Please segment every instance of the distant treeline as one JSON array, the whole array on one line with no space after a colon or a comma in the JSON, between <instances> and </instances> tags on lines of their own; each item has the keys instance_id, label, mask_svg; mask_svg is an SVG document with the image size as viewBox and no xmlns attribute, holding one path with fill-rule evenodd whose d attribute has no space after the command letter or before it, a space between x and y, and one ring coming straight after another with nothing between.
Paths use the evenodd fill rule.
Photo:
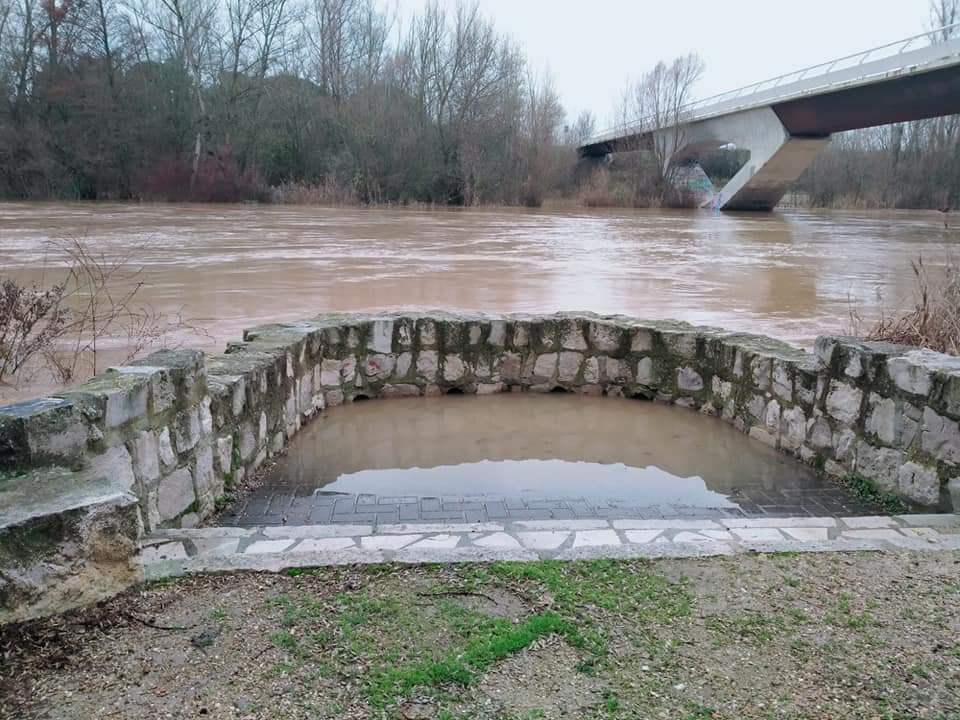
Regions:
<instances>
[{"instance_id":1,"label":"distant treeline","mask_svg":"<svg viewBox=\"0 0 960 720\"><path fill-rule=\"evenodd\" d=\"M9 198L160 199L225 201L260 198L268 191L318 201L536 204L574 166L572 148L578 138L563 129L564 113L550 81L531 72L519 47L496 30L474 5L433 2L403 26L377 0L67 0L0 0L0 196Z\"/></svg>"},{"instance_id":2,"label":"distant treeline","mask_svg":"<svg viewBox=\"0 0 960 720\"><path fill-rule=\"evenodd\" d=\"M930 208L943 209L960 207L960 115L846 133L834 137L830 145L814 162L797 184L797 190L804 195L806 203L815 207L890 208Z\"/></svg>"},{"instance_id":3,"label":"distant treeline","mask_svg":"<svg viewBox=\"0 0 960 720\"><path fill-rule=\"evenodd\" d=\"M146 199L216 201L263 200L330 203L539 204L546 196L567 195L593 205L689 204L691 200L672 183L671 148L656 148L647 159L596 166L577 162L575 147L594 132L589 113L569 124L549 78L533 73L521 50L471 4L430 0L419 15L402 20L389 10L388 0L0 0L0 198L53 199ZM798 183L799 196L818 206L939 207L960 205L960 118L952 117L839 135ZM653 107L678 116L680 111L662 98L685 100L704 67L696 55L659 65L628 91L630 114L645 117ZM741 151L700 158L706 172L721 185L747 157ZM959 0L934 0L930 22L945 24L957 17Z\"/></svg>"}]
</instances>

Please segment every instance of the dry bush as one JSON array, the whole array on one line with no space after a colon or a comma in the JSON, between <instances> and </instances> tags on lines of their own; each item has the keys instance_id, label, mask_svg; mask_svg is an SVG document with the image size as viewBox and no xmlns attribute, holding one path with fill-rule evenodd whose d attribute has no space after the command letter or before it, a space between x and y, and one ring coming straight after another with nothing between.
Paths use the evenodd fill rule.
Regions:
<instances>
[{"instance_id":1,"label":"dry bush","mask_svg":"<svg viewBox=\"0 0 960 720\"><path fill-rule=\"evenodd\" d=\"M301 182L287 182L271 188L270 192L272 201L277 204L310 205L360 205L360 200L355 189L341 185L333 178L328 177L316 184L308 184Z\"/></svg>"},{"instance_id":2,"label":"dry bush","mask_svg":"<svg viewBox=\"0 0 960 720\"><path fill-rule=\"evenodd\" d=\"M11 378L21 376L33 357L54 343L62 332L67 322L67 314L62 305L65 288L63 284L44 290L36 286L24 286L5 278L0 283L0 385L8 385Z\"/></svg>"},{"instance_id":3,"label":"dry bush","mask_svg":"<svg viewBox=\"0 0 960 720\"><path fill-rule=\"evenodd\" d=\"M106 345L121 346L126 350L120 362L127 363L150 346L166 346L173 333L183 336L184 331L204 335L205 331L184 321L180 313L161 313L147 304L138 304L137 297L144 284L141 268L133 264L133 257L143 249L137 246L119 258L108 258L105 254L93 252L86 242L78 239L51 241L51 253L65 262L66 278L48 289L22 285L8 277L0 282L0 385L16 387L30 381L36 372L46 371L59 383L66 384L99 372L98 355Z\"/></svg>"},{"instance_id":4,"label":"dry bush","mask_svg":"<svg viewBox=\"0 0 960 720\"><path fill-rule=\"evenodd\" d=\"M924 263L922 256L911 262L914 285L913 308L904 312L890 314L883 312L879 320L866 332L862 331L864 323L856 308L851 308L850 316L852 333L868 340L883 341L916 346L954 355L960 355L960 268L949 256L943 267L932 267Z\"/></svg>"}]
</instances>

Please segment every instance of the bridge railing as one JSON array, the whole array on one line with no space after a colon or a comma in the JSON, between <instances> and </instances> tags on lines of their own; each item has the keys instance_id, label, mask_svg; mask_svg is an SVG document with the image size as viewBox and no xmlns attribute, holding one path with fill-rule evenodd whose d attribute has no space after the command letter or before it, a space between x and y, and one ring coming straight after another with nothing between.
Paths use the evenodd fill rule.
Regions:
<instances>
[{"instance_id":1,"label":"bridge railing","mask_svg":"<svg viewBox=\"0 0 960 720\"><path fill-rule=\"evenodd\" d=\"M805 81L809 82L837 72L861 66L866 63L893 58L920 49L924 40L929 48L947 42L956 35L960 35L960 22L953 24L853 54L797 70L688 103L679 108L678 118L670 118L668 125L692 121L713 115L719 110L730 111L747 106L761 98L767 103L782 99L791 93L785 92L781 97L776 94L777 88L783 88ZM627 136L660 129L659 119L651 115L607 129L587 141L585 145L601 143ZM813 90L823 86L815 85L808 89Z\"/></svg>"}]
</instances>

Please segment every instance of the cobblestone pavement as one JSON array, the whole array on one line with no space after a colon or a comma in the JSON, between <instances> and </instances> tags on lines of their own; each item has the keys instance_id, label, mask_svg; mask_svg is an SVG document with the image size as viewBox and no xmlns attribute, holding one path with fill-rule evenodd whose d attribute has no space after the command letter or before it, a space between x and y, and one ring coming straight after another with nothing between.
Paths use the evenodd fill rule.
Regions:
<instances>
[{"instance_id":1,"label":"cobblestone pavement","mask_svg":"<svg viewBox=\"0 0 960 720\"><path fill-rule=\"evenodd\" d=\"M144 541L139 557L148 579L197 572L241 570L277 571L289 568L358 563L409 562L463 562L468 561L660 557L727 555L743 552L920 551L960 551L960 514L893 516L693 519L584 519L459 523L335 524L298 526L220 527L158 531Z\"/></svg>"},{"instance_id":2,"label":"cobblestone pavement","mask_svg":"<svg viewBox=\"0 0 960 720\"><path fill-rule=\"evenodd\" d=\"M881 508L859 498L841 486L825 484L819 487L806 489L750 489L728 497L738 507L706 507L683 505L639 506L615 500L603 501L587 498L530 499L487 496L446 496L442 497L355 495L267 486L256 489L232 511L220 517L220 524L245 527L280 525L367 524L415 522L478 522L532 520L640 518L644 519L804 517L837 517L880 514Z\"/></svg>"}]
</instances>

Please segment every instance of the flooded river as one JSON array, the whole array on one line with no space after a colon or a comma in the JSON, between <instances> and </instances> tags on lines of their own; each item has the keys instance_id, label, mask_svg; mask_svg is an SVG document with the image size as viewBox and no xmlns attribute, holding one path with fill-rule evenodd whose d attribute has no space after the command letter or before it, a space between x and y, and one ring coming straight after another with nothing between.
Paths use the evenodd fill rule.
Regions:
<instances>
[{"instance_id":1,"label":"flooded river","mask_svg":"<svg viewBox=\"0 0 960 720\"><path fill-rule=\"evenodd\" d=\"M31 281L52 280L61 272L47 244L51 239L79 238L108 257L129 256L144 269L138 301L165 313L179 313L210 336L173 338L213 350L240 336L243 328L263 322L299 319L330 310L356 310L391 307L540 312L577 309L654 318L672 318L773 335L806 346L819 333L844 331L852 301L868 318L903 304L910 294L910 259L920 255L937 264L960 239L960 232L944 230L941 218L934 212L783 212L742 215L684 211L545 211L507 210L435 211L246 205L242 206L0 203L0 273ZM1 390L2 399L44 390L37 384L17 392Z\"/></svg>"}]
</instances>

